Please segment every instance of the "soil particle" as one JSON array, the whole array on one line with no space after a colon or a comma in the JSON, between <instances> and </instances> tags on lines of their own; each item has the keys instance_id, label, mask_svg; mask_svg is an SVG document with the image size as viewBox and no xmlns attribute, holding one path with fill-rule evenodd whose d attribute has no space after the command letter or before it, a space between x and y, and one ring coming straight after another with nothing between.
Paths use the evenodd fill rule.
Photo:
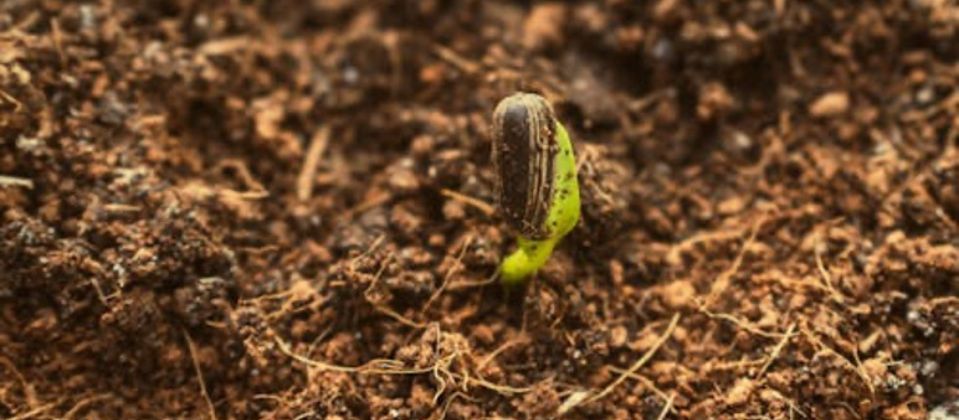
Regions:
<instances>
[{"instance_id":1,"label":"soil particle","mask_svg":"<svg viewBox=\"0 0 959 420\"><path fill-rule=\"evenodd\" d=\"M850 101L848 93L844 92L830 92L821 96L812 103L809 108L809 113L815 117L834 117L844 113L848 110Z\"/></svg>"},{"instance_id":2,"label":"soil particle","mask_svg":"<svg viewBox=\"0 0 959 420\"><path fill-rule=\"evenodd\" d=\"M523 33L522 44L527 48L531 50L537 50L561 45L563 41L565 22L568 11L567 6L561 3L548 2L536 4L527 16L523 24Z\"/></svg>"}]
</instances>

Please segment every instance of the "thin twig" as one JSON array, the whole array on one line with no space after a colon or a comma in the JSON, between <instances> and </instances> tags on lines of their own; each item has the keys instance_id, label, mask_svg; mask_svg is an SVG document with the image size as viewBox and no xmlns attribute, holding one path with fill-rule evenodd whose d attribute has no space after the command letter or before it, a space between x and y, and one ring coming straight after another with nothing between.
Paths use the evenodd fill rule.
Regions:
<instances>
[{"instance_id":1,"label":"thin twig","mask_svg":"<svg viewBox=\"0 0 959 420\"><path fill-rule=\"evenodd\" d=\"M669 412L672 407L676 394L670 394L669 398L667 400L665 405L660 413L657 418L657 420L663 420Z\"/></svg>"},{"instance_id":2,"label":"thin twig","mask_svg":"<svg viewBox=\"0 0 959 420\"><path fill-rule=\"evenodd\" d=\"M475 385L504 394L520 394L532 392L533 387L516 387L505 385L496 384L481 378L476 378L468 377L455 373L451 373L451 376L455 378L461 378L466 383Z\"/></svg>"},{"instance_id":3,"label":"thin twig","mask_svg":"<svg viewBox=\"0 0 959 420\"><path fill-rule=\"evenodd\" d=\"M241 159L233 158L228 158L220 161L216 166L217 170L221 170L224 168L230 168L234 170L246 188L247 191L267 191L263 184L254 177L245 161Z\"/></svg>"},{"instance_id":4,"label":"thin twig","mask_svg":"<svg viewBox=\"0 0 959 420\"><path fill-rule=\"evenodd\" d=\"M760 365L766 363L764 358L759 359L751 360L742 360L735 362L723 362L713 365L708 366L705 371L710 373L720 371L741 369L745 367L756 365Z\"/></svg>"},{"instance_id":5,"label":"thin twig","mask_svg":"<svg viewBox=\"0 0 959 420\"><path fill-rule=\"evenodd\" d=\"M441 420L445 420L449 409L455 399L458 397L463 398L474 402L476 401L465 394L461 392L457 391L452 394L448 397L444 403L443 409L439 418Z\"/></svg>"},{"instance_id":6,"label":"thin twig","mask_svg":"<svg viewBox=\"0 0 959 420\"><path fill-rule=\"evenodd\" d=\"M9 176L0 175L0 187L9 186L18 186L23 187L29 189L33 189L34 185L33 181L29 179Z\"/></svg>"},{"instance_id":7,"label":"thin twig","mask_svg":"<svg viewBox=\"0 0 959 420\"><path fill-rule=\"evenodd\" d=\"M63 46L63 37L61 29L58 20L54 18L50 20L51 38L58 54L58 58L61 65L65 65L66 61Z\"/></svg>"},{"instance_id":8,"label":"thin twig","mask_svg":"<svg viewBox=\"0 0 959 420\"><path fill-rule=\"evenodd\" d=\"M27 403L28 407L34 408L38 405L39 401L36 395L36 392L34 388L26 379L23 375L16 367L12 361L3 356L0 356L0 363L14 374L21 384L21 387Z\"/></svg>"},{"instance_id":9,"label":"thin twig","mask_svg":"<svg viewBox=\"0 0 959 420\"><path fill-rule=\"evenodd\" d=\"M31 410L12 417L8 418L8 420L25 420L29 419L34 418L56 406L59 402L52 402Z\"/></svg>"},{"instance_id":10,"label":"thin twig","mask_svg":"<svg viewBox=\"0 0 959 420\"><path fill-rule=\"evenodd\" d=\"M846 364L850 368L861 378L870 391L870 394L875 394L875 389L868 375L864 371L860 365L858 367L847 358L835 350L827 346L812 332L805 328L801 328L800 330L809 340L823 351L833 354Z\"/></svg>"},{"instance_id":11,"label":"thin twig","mask_svg":"<svg viewBox=\"0 0 959 420\"><path fill-rule=\"evenodd\" d=\"M576 390L567 396L557 410L557 416L563 416L575 407L583 403L590 395L592 391L586 390Z\"/></svg>"},{"instance_id":12,"label":"thin twig","mask_svg":"<svg viewBox=\"0 0 959 420\"><path fill-rule=\"evenodd\" d=\"M207 42L199 46L196 50L198 54L203 55L215 56L228 54L241 49L251 49L257 47L257 43L255 40L245 36L235 36L233 37L226 37Z\"/></svg>"},{"instance_id":13,"label":"thin twig","mask_svg":"<svg viewBox=\"0 0 959 420\"><path fill-rule=\"evenodd\" d=\"M734 229L729 229L718 231L711 231L702 233L698 233L681 241L671 246L667 253L666 260L672 264L679 264L681 261L681 255L696 246L702 243L706 243L733 240L741 237L748 230L747 226Z\"/></svg>"},{"instance_id":14,"label":"thin twig","mask_svg":"<svg viewBox=\"0 0 959 420\"><path fill-rule=\"evenodd\" d=\"M513 346L520 344L524 344L529 342L529 337L524 334L519 337L509 340L505 342L484 358L477 366L477 371L482 371L484 367L488 364L504 351Z\"/></svg>"},{"instance_id":15,"label":"thin twig","mask_svg":"<svg viewBox=\"0 0 959 420\"><path fill-rule=\"evenodd\" d=\"M445 291L449 284L451 276L462 266L461 262L473 240L473 236L470 234L461 246L460 252L444 276L443 282L438 289L434 292L423 306L422 312L425 312L438 297Z\"/></svg>"},{"instance_id":16,"label":"thin twig","mask_svg":"<svg viewBox=\"0 0 959 420\"><path fill-rule=\"evenodd\" d=\"M641 358L609 385L599 393L588 399L586 403L591 403L601 399L613 391L619 385L627 379L628 375L637 372L648 360L652 358L661 346L669 339L676 327L680 318L680 314L676 313L671 320L667 328L655 343Z\"/></svg>"},{"instance_id":17,"label":"thin twig","mask_svg":"<svg viewBox=\"0 0 959 420\"><path fill-rule=\"evenodd\" d=\"M94 403L113 397L113 394L101 394L88 397L78 402L69 410L63 415L62 419L70 419L74 417L78 412L87 406Z\"/></svg>"},{"instance_id":18,"label":"thin twig","mask_svg":"<svg viewBox=\"0 0 959 420\"><path fill-rule=\"evenodd\" d=\"M712 284L710 291L705 300L703 307L707 307L727 289L732 278L738 271L744 259L746 252L755 240L765 221L766 217L762 215L759 220L753 226L751 234L742 246L734 261L729 268L721 273Z\"/></svg>"},{"instance_id":19,"label":"thin twig","mask_svg":"<svg viewBox=\"0 0 959 420\"><path fill-rule=\"evenodd\" d=\"M318 165L325 151L330 138L330 130L328 126L324 126L319 131L314 134L304 159L303 166L297 180L297 198L302 202L308 201L311 196Z\"/></svg>"},{"instance_id":20,"label":"thin twig","mask_svg":"<svg viewBox=\"0 0 959 420\"><path fill-rule=\"evenodd\" d=\"M805 419L808 415L798 407L795 402L781 394L780 392L774 389L768 389L767 387L767 391L787 404L790 408L790 418L792 418L792 412L795 412L799 414Z\"/></svg>"},{"instance_id":21,"label":"thin twig","mask_svg":"<svg viewBox=\"0 0 959 420\"><path fill-rule=\"evenodd\" d=\"M95 276L90 276L89 281L93 287L99 299L104 306L109 307L108 299L103 290L99 282Z\"/></svg>"},{"instance_id":22,"label":"thin twig","mask_svg":"<svg viewBox=\"0 0 959 420\"><path fill-rule=\"evenodd\" d=\"M368 210L379 206L391 200L393 197L390 193L382 191L376 191L371 196L355 206L346 210L337 220L341 223L346 223L352 220L353 217Z\"/></svg>"},{"instance_id":23,"label":"thin twig","mask_svg":"<svg viewBox=\"0 0 959 420\"><path fill-rule=\"evenodd\" d=\"M820 242L820 238L817 233L814 245L813 245L816 263L820 274L821 275L827 289L832 297L836 302L841 304L844 300L842 294L834 287L830 273L826 268L821 257Z\"/></svg>"},{"instance_id":24,"label":"thin twig","mask_svg":"<svg viewBox=\"0 0 959 420\"><path fill-rule=\"evenodd\" d=\"M401 365L401 362L393 360L384 360L378 359L356 367L345 366L337 365L317 360L307 358L298 354L294 353L288 344L278 337L275 340L281 352L297 361L307 365L313 367L328 371L347 373L386 374L420 374L432 372L432 367L427 368L409 369L385 369L381 366L392 366Z\"/></svg>"},{"instance_id":25,"label":"thin twig","mask_svg":"<svg viewBox=\"0 0 959 420\"><path fill-rule=\"evenodd\" d=\"M458 290L470 288L475 287L482 287L491 284L495 283L499 278L499 271L495 271L493 275L484 280L478 281L462 281L452 284L448 288L448 290Z\"/></svg>"},{"instance_id":26,"label":"thin twig","mask_svg":"<svg viewBox=\"0 0 959 420\"><path fill-rule=\"evenodd\" d=\"M14 112L17 113L23 108L23 104L17 99L2 89L0 89L0 97L12 103L15 107Z\"/></svg>"},{"instance_id":27,"label":"thin twig","mask_svg":"<svg viewBox=\"0 0 959 420\"><path fill-rule=\"evenodd\" d=\"M265 190L259 191L238 191L230 189L224 189L216 191L222 196L228 198L233 198L237 199L253 201L260 200L264 199L270 196L269 192Z\"/></svg>"},{"instance_id":28,"label":"thin twig","mask_svg":"<svg viewBox=\"0 0 959 420\"><path fill-rule=\"evenodd\" d=\"M307 358L293 352L288 344L278 337L274 338L281 352L294 359L309 366L325 370L347 373L367 374L402 375L415 375L431 373L436 377L441 389L437 392L438 396L446 386L446 382L441 378L440 374L453 381L458 380L464 389L470 384L478 386L504 394L513 394L526 393L532 391L532 387L515 387L496 384L483 379L470 377L467 373L461 374L455 373L448 370L455 360L463 355L458 351L439 359L431 366L423 368L403 368L402 362L389 359L374 359L361 366L355 367L342 366Z\"/></svg>"},{"instance_id":29,"label":"thin twig","mask_svg":"<svg viewBox=\"0 0 959 420\"><path fill-rule=\"evenodd\" d=\"M438 57L468 74L476 73L480 69L479 65L461 56L451 49L440 44L435 44L434 49Z\"/></svg>"},{"instance_id":30,"label":"thin twig","mask_svg":"<svg viewBox=\"0 0 959 420\"><path fill-rule=\"evenodd\" d=\"M761 378L767 370L776 359L779 355L785 346L793 335L794 331L797 326L797 322L793 322L787 330L782 339L776 346L771 354L756 376L757 379Z\"/></svg>"},{"instance_id":31,"label":"thin twig","mask_svg":"<svg viewBox=\"0 0 959 420\"><path fill-rule=\"evenodd\" d=\"M360 260L370 255L378 249L380 245L384 242L385 238L385 234L380 234L367 246L365 251L350 260L349 265L349 271L356 271L356 263ZM381 268L385 267L385 263ZM367 291L370 289L368 287ZM392 255L389 256L392 258Z\"/></svg>"},{"instance_id":32,"label":"thin twig","mask_svg":"<svg viewBox=\"0 0 959 420\"><path fill-rule=\"evenodd\" d=\"M313 410L309 410L300 414L293 418L293 420L302 420L316 416L318 414Z\"/></svg>"},{"instance_id":33,"label":"thin twig","mask_svg":"<svg viewBox=\"0 0 959 420\"><path fill-rule=\"evenodd\" d=\"M371 298L371 293L381 278L383 274L394 257L394 253L390 252L381 265L370 284L364 292L364 297L376 311L380 312L408 326L419 329L427 328L427 324L414 321L402 315L387 305L376 302Z\"/></svg>"},{"instance_id":34,"label":"thin twig","mask_svg":"<svg viewBox=\"0 0 959 420\"><path fill-rule=\"evenodd\" d=\"M769 338L782 338L784 334L778 333L773 333L762 330L748 322L740 319L730 314L722 313L714 313L710 311L704 305L700 307L700 311L709 317L715 319L720 319L728 321L747 331L757 335Z\"/></svg>"},{"instance_id":35,"label":"thin twig","mask_svg":"<svg viewBox=\"0 0 959 420\"><path fill-rule=\"evenodd\" d=\"M614 366L609 366L610 371L620 374L627 374L628 378L634 379L642 383L646 387L653 391L658 396L664 400L669 399L669 394L659 389L652 380L640 374L636 373L629 373L628 370L619 368Z\"/></svg>"},{"instance_id":36,"label":"thin twig","mask_svg":"<svg viewBox=\"0 0 959 420\"><path fill-rule=\"evenodd\" d=\"M405 317L386 305L380 304L372 304L373 308L379 312L390 317L399 322L412 328L418 329L422 329L427 328L428 324L417 322Z\"/></svg>"},{"instance_id":37,"label":"thin twig","mask_svg":"<svg viewBox=\"0 0 959 420\"><path fill-rule=\"evenodd\" d=\"M185 338L190 352L193 365L199 381L201 393L207 405L212 420L216 420L217 418L214 404L210 398L205 382L200 365L199 364L196 353L195 345L188 332L184 328L183 333Z\"/></svg>"},{"instance_id":38,"label":"thin twig","mask_svg":"<svg viewBox=\"0 0 959 420\"><path fill-rule=\"evenodd\" d=\"M487 216L491 216L495 214L495 208L491 205L481 200L443 187L440 191L441 195L451 199L473 207L479 210Z\"/></svg>"},{"instance_id":39,"label":"thin twig","mask_svg":"<svg viewBox=\"0 0 959 420\"><path fill-rule=\"evenodd\" d=\"M120 203L110 203L103 205L102 209L109 213L133 213L141 211L143 209L139 206L131 205Z\"/></svg>"}]
</instances>

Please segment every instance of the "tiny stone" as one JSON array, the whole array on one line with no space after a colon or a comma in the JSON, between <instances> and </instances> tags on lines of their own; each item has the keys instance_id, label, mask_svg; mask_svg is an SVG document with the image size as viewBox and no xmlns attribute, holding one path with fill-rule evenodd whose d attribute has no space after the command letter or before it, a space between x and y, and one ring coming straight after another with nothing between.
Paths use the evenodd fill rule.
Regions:
<instances>
[{"instance_id":1,"label":"tiny stone","mask_svg":"<svg viewBox=\"0 0 959 420\"><path fill-rule=\"evenodd\" d=\"M432 136L426 135L421 135L414 138L411 143L410 148L413 155L419 157L427 156L432 150L435 144L435 140Z\"/></svg>"},{"instance_id":2,"label":"tiny stone","mask_svg":"<svg viewBox=\"0 0 959 420\"><path fill-rule=\"evenodd\" d=\"M445 237L441 234L435 234L430 235L428 239L428 244L432 247L442 247L446 243Z\"/></svg>"},{"instance_id":3,"label":"tiny stone","mask_svg":"<svg viewBox=\"0 0 959 420\"><path fill-rule=\"evenodd\" d=\"M809 112L812 116L819 117L833 117L844 113L848 110L850 100L847 92L837 91L825 94L818 98L809 108Z\"/></svg>"},{"instance_id":4,"label":"tiny stone","mask_svg":"<svg viewBox=\"0 0 959 420\"><path fill-rule=\"evenodd\" d=\"M610 332L610 343L611 347L615 348L619 348L623 347L627 343L628 333L627 329L623 326L620 325L613 328Z\"/></svg>"},{"instance_id":5,"label":"tiny stone","mask_svg":"<svg viewBox=\"0 0 959 420\"><path fill-rule=\"evenodd\" d=\"M451 221L462 220L466 214L463 206L460 202L449 200L443 205L443 214L446 219Z\"/></svg>"}]
</instances>

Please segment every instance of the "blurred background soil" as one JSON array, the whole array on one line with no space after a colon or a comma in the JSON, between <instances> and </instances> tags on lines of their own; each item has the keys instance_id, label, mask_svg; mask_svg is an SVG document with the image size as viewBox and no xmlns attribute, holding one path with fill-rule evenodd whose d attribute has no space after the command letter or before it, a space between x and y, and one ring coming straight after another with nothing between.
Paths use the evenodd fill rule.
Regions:
<instances>
[{"instance_id":1,"label":"blurred background soil","mask_svg":"<svg viewBox=\"0 0 959 420\"><path fill-rule=\"evenodd\" d=\"M695 418L920 419L959 411L959 7L948 0L838 1L754 0L685 1L513 2L472 0L94 1L6 0L0 3L0 418L451 418ZM541 92L552 101L576 142L584 201L584 220L525 289L508 291L488 280L513 239L493 209L489 130L491 108L500 98L518 90Z\"/></svg>"}]
</instances>

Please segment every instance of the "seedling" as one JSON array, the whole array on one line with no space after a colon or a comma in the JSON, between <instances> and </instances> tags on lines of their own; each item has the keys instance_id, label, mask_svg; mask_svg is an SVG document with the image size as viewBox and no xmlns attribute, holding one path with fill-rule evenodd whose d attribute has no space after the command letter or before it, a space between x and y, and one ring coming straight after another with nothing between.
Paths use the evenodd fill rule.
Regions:
<instances>
[{"instance_id":1,"label":"seedling","mask_svg":"<svg viewBox=\"0 0 959 420\"><path fill-rule=\"evenodd\" d=\"M499 268L500 280L508 285L518 284L542 267L559 241L574 228L580 217L580 200L574 153L570 138L564 127L555 117L552 107L542 96L528 93L516 93L500 101L494 111L493 122L492 160L495 168L497 201L504 218L517 235L517 249L503 260Z\"/></svg>"}]
</instances>

